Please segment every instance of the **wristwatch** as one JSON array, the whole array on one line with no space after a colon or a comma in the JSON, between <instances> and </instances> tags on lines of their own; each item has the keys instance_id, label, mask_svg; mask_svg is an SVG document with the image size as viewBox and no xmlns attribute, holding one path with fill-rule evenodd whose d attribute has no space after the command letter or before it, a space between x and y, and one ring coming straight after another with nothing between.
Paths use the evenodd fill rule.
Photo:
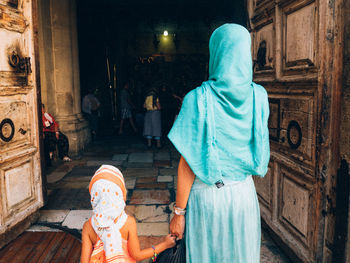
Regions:
<instances>
[{"instance_id":1,"label":"wristwatch","mask_svg":"<svg viewBox=\"0 0 350 263\"><path fill-rule=\"evenodd\" d=\"M186 213L186 209L184 209L180 208L175 205L174 206L174 213L177 215L185 215Z\"/></svg>"}]
</instances>

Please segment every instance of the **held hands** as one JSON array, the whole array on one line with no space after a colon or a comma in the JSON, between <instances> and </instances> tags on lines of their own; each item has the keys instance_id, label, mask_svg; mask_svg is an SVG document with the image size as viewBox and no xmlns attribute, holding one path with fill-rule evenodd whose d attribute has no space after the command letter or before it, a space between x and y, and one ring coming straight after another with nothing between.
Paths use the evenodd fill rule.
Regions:
<instances>
[{"instance_id":1,"label":"held hands","mask_svg":"<svg viewBox=\"0 0 350 263\"><path fill-rule=\"evenodd\" d=\"M171 234L175 236L179 239L182 239L185 227L185 216L183 215L176 215L176 213L171 221L170 226L170 230Z\"/></svg>"},{"instance_id":2,"label":"held hands","mask_svg":"<svg viewBox=\"0 0 350 263\"><path fill-rule=\"evenodd\" d=\"M175 246L176 242L175 238L176 240L176 237L174 235L170 234L168 234L165 238L164 243L165 241L166 248L170 248Z\"/></svg>"}]
</instances>

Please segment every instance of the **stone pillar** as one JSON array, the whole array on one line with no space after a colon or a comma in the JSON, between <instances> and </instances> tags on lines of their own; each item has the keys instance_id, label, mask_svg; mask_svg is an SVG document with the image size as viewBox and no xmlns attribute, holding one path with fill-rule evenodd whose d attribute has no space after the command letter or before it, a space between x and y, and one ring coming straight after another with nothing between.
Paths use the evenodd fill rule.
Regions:
<instances>
[{"instance_id":1,"label":"stone pillar","mask_svg":"<svg viewBox=\"0 0 350 263\"><path fill-rule=\"evenodd\" d=\"M51 113L59 124L61 131L68 136L70 145L70 154L78 154L90 140L88 125L82 116L81 111L80 81L79 76L78 41L76 18L76 0L41 0L39 7L41 7L41 24L40 28L42 34L40 44L42 53L40 57L42 77L41 81L43 92L43 96L42 100L47 103L47 111Z\"/></svg>"}]
</instances>

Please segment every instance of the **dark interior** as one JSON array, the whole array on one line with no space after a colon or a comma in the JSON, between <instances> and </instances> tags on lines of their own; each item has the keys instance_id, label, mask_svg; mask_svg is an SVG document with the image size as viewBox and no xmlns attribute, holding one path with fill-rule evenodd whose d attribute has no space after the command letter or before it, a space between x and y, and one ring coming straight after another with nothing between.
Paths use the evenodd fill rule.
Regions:
<instances>
[{"instance_id":1,"label":"dark interior","mask_svg":"<svg viewBox=\"0 0 350 263\"><path fill-rule=\"evenodd\" d=\"M198 86L207 79L208 57L208 44L211 33L219 26L225 23L236 23L246 26L247 22L247 13L244 0L234 1L221 0L217 1L201 0L179 0L175 1L153 0L148 1L136 0L103 0L98 2L90 0L79 0L78 5L78 25L81 89L82 97L86 94L89 88L96 88L95 94L101 102L102 106L100 110L100 129L107 133L114 132L110 124L112 120L115 128L118 118L118 95L125 81L130 81L130 91L132 100L135 105L134 114L142 113L145 94L150 88L163 89L171 95L182 96L192 89ZM170 112L169 116L175 115L179 107L175 99L167 103L166 110ZM165 30L169 32L167 36L163 35Z\"/></svg>"}]
</instances>

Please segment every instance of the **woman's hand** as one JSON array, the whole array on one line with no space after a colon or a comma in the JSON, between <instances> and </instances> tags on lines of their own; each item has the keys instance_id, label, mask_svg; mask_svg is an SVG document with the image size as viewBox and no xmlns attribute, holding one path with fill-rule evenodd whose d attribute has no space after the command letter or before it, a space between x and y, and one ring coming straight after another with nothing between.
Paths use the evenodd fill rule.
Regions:
<instances>
[{"instance_id":1,"label":"woman's hand","mask_svg":"<svg viewBox=\"0 0 350 263\"><path fill-rule=\"evenodd\" d=\"M183 215L176 215L176 213L171 221L170 226L170 230L171 234L175 236L179 239L182 239L183 237L185 226L185 216Z\"/></svg>"},{"instance_id":2,"label":"woman's hand","mask_svg":"<svg viewBox=\"0 0 350 263\"><path fill-rule=\"evenodd\" d=\"M169 248L174 247L176 243L175 236L170 234L165 237L165 241L164 241L167 248Z\"/></svg>"}]
</instances>

